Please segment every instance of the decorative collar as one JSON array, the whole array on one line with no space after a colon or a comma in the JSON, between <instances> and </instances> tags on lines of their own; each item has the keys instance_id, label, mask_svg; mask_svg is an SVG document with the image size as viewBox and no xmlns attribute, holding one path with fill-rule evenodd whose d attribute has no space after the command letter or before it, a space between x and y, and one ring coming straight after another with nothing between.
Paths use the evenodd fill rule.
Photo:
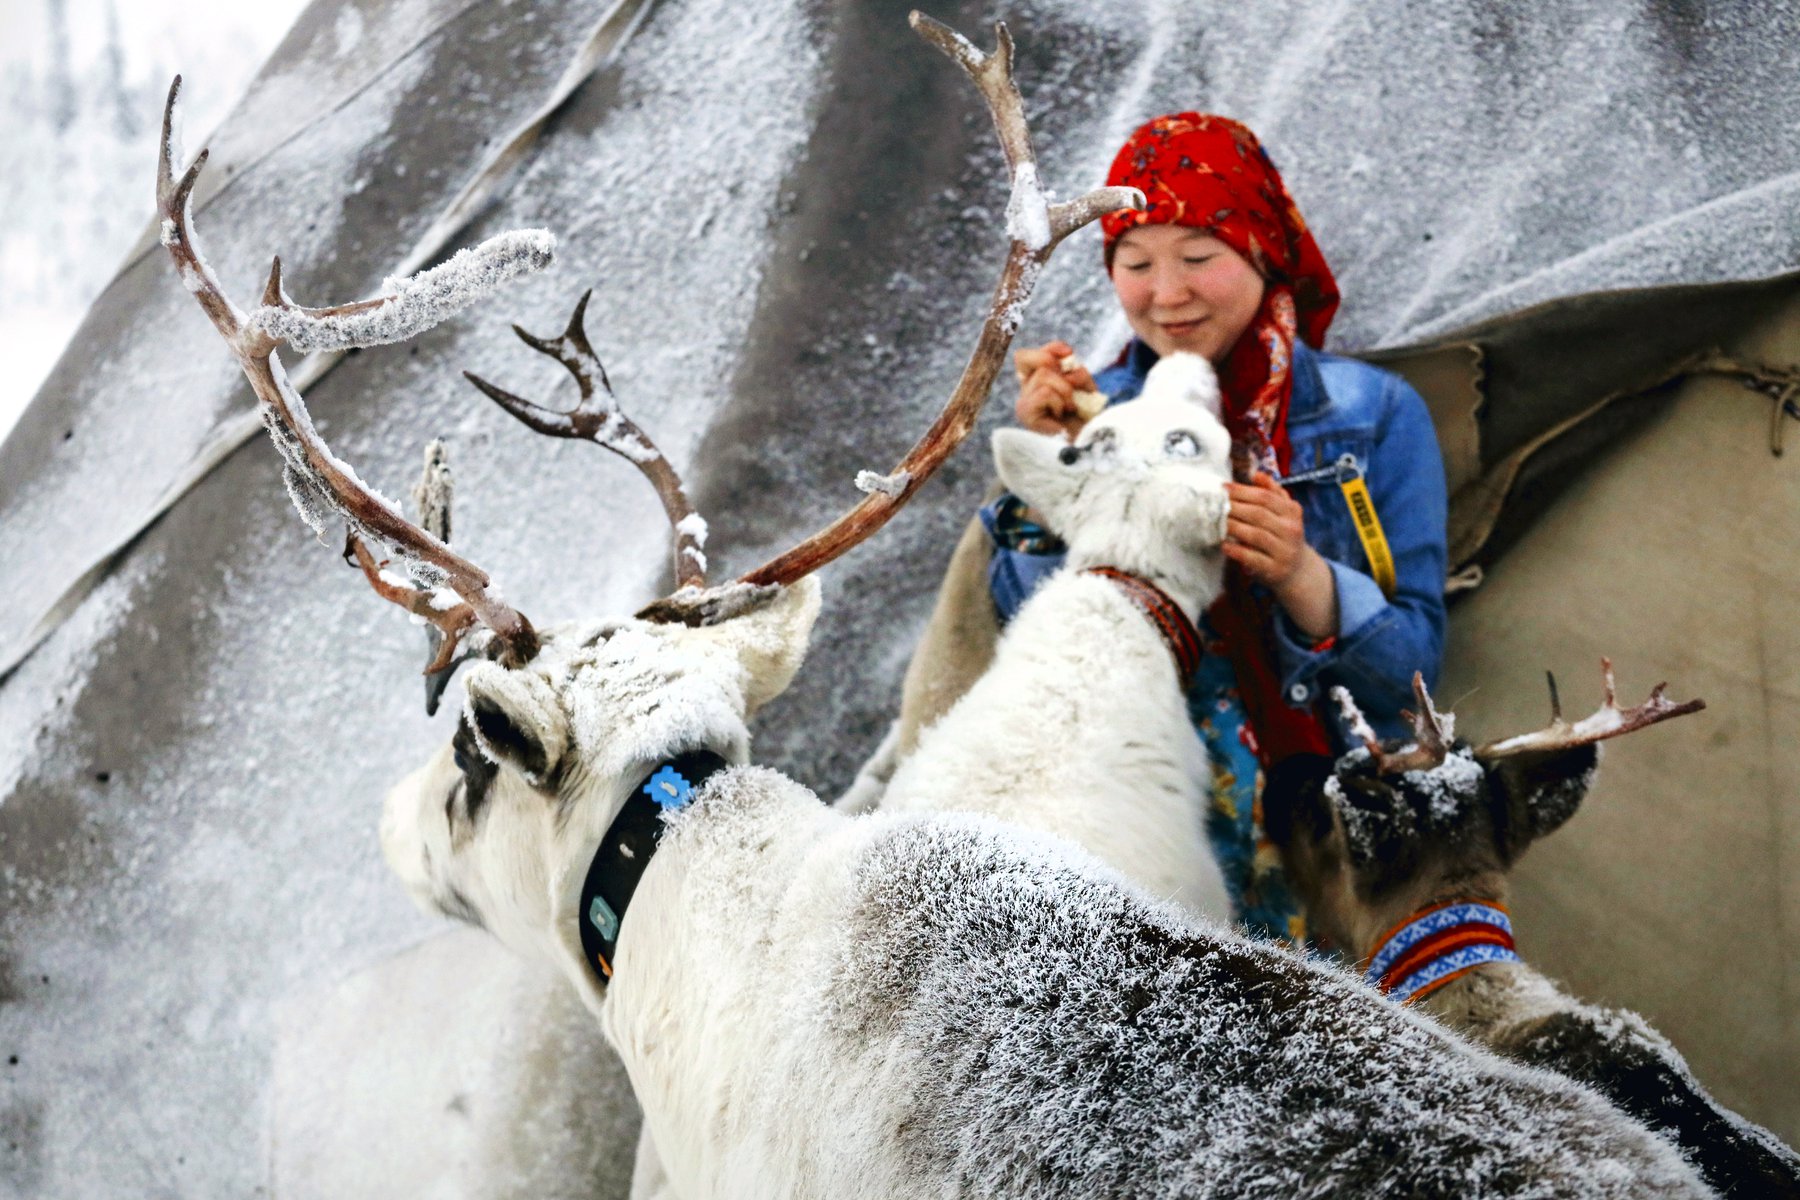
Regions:
<instances>
[{"instance_id":1,"label":"decorative collar","mask_svg":"<svg viewBox=\"0 0 1800 1200\"><path fill-rule=\"evenodd\" d=\"M687 752L664 761L635 787L603 837L590 864L582 890L578 921L585 958L605 982L612 978L612 963L622 918L659 841L664 811L685 808L705 781L729 765L723 757L709 750Z\"/></svg>"},{"instance_id":2,"label":"decorative collar","mask_svg":"<svg viewBox=\"0 0 1800 1200\"><path fill-rule=\"evenodd\" d=\"M1185 687L1198 668L1202 652L1200 637L1193 623L1177 603L1164 591L1146 579L1115 568L1102 566L1083 569L1082 573L1108 578L1145 611L1163 637L1175 659L1179 678Z\"/></svg>"},{"instance_id":3,"label":"decorative collar","mask_svg":"<svg viewBox=\"0 0 1800 1200\"><path fill-rule=\"evenodd\" d=\"M1498 902L1482 899L1455 899L1428 906L1388 932L1378 943L1370 959L1364 978L1392 999L1402 1004L1419 1000L1478 966L1500 962L1517 962L1509 915Z\"/></svg>"}]
</instances>

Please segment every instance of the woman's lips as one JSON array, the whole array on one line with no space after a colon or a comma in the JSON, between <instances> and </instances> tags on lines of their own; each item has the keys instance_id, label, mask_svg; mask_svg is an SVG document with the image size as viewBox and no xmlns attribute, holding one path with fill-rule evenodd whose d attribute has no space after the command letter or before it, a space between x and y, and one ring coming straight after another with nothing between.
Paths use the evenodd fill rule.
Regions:
<instances>
[{"instance_id":1,"label":"woman's lips","mask_svg":"<svg viewBox=\"0 0 1800 1200\"><path fill-rule=\"evenodd\" d=\"M1165 322L1159 323L1163 331L1167 334L1174 337L1181 337L1193 332L1204 322L1204 318L1197 318L1192 320L1177 322Z\"/></svg>"}]
</instances>

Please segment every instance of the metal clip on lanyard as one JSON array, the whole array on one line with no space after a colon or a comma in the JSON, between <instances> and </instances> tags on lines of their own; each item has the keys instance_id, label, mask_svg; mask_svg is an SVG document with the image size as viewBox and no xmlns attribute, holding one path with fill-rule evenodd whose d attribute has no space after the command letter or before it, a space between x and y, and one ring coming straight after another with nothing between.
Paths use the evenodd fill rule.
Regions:
<instances>
[{"instance_id":1,"label":"metal clip on lanyard","mask_svg":"<svg viewBox=\"0 0 1800 1200\"><path fill-rule=\"evenodd\" d=\"M1288 475L1276 481L1282 485L1334 479L1341 490L1371 568L1372 575L1385 596L1391 601L1396 591L1396 576L1393 557L1368 490L1363 474L1353 455L1345 453L1330 465Z\"/></svg>"}]
</instances>

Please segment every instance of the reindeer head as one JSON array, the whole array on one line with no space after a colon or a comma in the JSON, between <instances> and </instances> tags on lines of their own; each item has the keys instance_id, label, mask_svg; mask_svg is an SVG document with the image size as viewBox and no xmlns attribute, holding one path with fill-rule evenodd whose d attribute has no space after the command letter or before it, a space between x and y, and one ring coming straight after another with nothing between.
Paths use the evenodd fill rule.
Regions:
<instances>
[{"instance_id":1,"label":"reindeer head","mask_svg":"<svg viewBox=\"0 0 1800 1200\"><path fill-rule=\"evenodd\" d=\"M689 751L711 750L733 764L747 760L750 719L760 707L785 689L800 664L819 605L818 582L809 576L783 589L768 589L760 603L718 624L697 626L629 619L557 626L543 633L541 651L528 663L513 668L483 660L464 672L465 701L452 742L388 793L381 829L383 849L389 864L424 909L484 926L517 951L558 963L582 962L577 915L585 873L597 847L630 795L659 764Z\"/></svg>"},{"instance_id":2,"label":"reindeer head","mask_svg":"<svg viewBox=\"0 0 1800 1200\"><path fill-rule=\"evenodd\" d=\"M1182 585L1205 607L1220 588L1228 500L1223 486L1231 479L1231 438L1221 421L1219 389L1211 366L1200 356L1180 352L1161 359L1149 372L1142 395L1133 402L1109 408L1085 425L1074 441L1017 429L996 430L992 442L998 472L1005 485L1041 513L1051 529L1068 542L1071 567L1104 565Z\"/></svg>"},{"instance_id":3,"label":"reindeer head","mask_svg":"<svg viewBox=\"0 0 1800 1200\"><path fill-rule=\"evenodd\" d=\"M1598 765L1599 741L1704 707L1698 700L1678 705L1665 699L1660 684L1644 704L1624 711L1617 708L1611 665L1603 660L1605 699L1597 713L1572 725L1557 710L1549 728L1475 748L1454 737L1454 715L1437 712L1420 676L1414 679L1413 738L1381 744L1341 688L1336 694L1348 721L1366 743L1333 762L1322 758L1291 759L1272 770L1263 795L1264 822L1318 934L1358 955L1397 921L1443 899L1475 897L1504 902L1507 872L1533 842L1563 826L1584 799Z\"/></svg>"},{"instance_id":4,"label":"reindeer head","mask_svg":"<svg viewBox=\"0 0 1800 1200\"><path fill-rule=\"evenodd\" d=\"M448 489L441 451L428 454L428 515L415 524L366 484L324 443L274 352L280 345L327 352L404 340L443 319L513 275L548 264L552 239L545 233L507 234L399 285L393 295L327 308L301 308L284 293L278 259L259 307L247 315L228 299L194 239L188 204L206 153L177 175L172 130L178 78L165 113L157 189L163 240L181 276L239 361L257 396L296 504L317 532L335 515L348 526L346 548L376 592L429 624L433 638L428 709L455 665L469 662L463 706L454 740L389 794L382 824L383 851L416 898L430 910L485 924L512 947L564 963L591 1000L603 993L586 963L578 917L584 876L600 850L653 849L660 822L653 808L637 844L610 837L626 809L642 812L637 790L658 763L691 751L744 761L751 714L785 687L799 665L820 602L812 573L868 537L904 505L973 427L1042 266L1065 236L1108 211L1145 203L1135 189L1105 188L1053 206L1040 186L1003 26L994 53L984 53L946 27L914 13L912 26L974 80L994 116L1013 182L1007 258L975 351L937 420L891 472L857 477L866 496L833 524L727 586L706 587L705 523L691 507L675 469L619 407L584 328L585 295L562 335L541 339L514 327L526 344L560 362L576 380L581 399L571 412L546 409L478 379L473 381L508 412L540 434L589 439L634 463L656 488L675 531L675 592L628 619L564 626L544 634L498 597L485 571L449 549ZM393 569L374 550L391 549Z\"/></svg>"}]
</instances>

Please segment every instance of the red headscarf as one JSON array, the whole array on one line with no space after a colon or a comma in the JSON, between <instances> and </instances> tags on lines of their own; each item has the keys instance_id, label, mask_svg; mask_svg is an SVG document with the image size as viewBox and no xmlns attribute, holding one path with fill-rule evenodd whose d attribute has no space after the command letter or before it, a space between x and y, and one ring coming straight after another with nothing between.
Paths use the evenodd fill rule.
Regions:
<instances>
[{"instance_id":1,"label":"red headscarf","mask_svg":"<svg viewBox=\"0 0 1800 1200\"><path fill-rule=\"evenodd\" d=\"M1216 115L1186 112L1157 117L1136 130L1115 157L1106 184L1139 188L1149 202L1145 211L1121 210L1102 217L1108 267L1119 237L1133 227L1148 224L1175 224L1197 228L1219 239L1251 263L1266 281L1265 296L1254 321L1220 367L1229 425L1261 467L1277 475L1288 466L1286 416L1291 390L1292 343L1296 335L1319 348L1340 301L1336 282L1277 171L1251 130L1236 121Z\"/></svg>"},{"instance_id":2,"label":"red headscarf","mask_svg":"<svg viewBox=\"0 0 1800 1200\"><path fill-rule=\"evenodd\" d=\"M1175 224L1197 228L1222 241L1252 264L1265 280L1265 295L1257 314L1219 368L1226 420L1235 442L1257 468L1279 476L1290 464L1287 418L1292 388L1292 347L1296 336L1319 348L1340 301L1335 280L1279 174L1252 132L1240 123L1217 115L1184 112L1157 117L1136 130L1117 154L1107 177L1108 185L1137 187L1148 201L1145 211L1121 210L1101 218L1109 270L1118 237L1133 227L1148 224ZM1209 614L1230 651L1258 754L1265 765L1296 753L1327 753L1330 744L1314 712L1290 707L1281 693L1272 646L1272 598L1252 593L1241 573L1232 571L1226 593Z\"/></svg>"}]
</instances>

